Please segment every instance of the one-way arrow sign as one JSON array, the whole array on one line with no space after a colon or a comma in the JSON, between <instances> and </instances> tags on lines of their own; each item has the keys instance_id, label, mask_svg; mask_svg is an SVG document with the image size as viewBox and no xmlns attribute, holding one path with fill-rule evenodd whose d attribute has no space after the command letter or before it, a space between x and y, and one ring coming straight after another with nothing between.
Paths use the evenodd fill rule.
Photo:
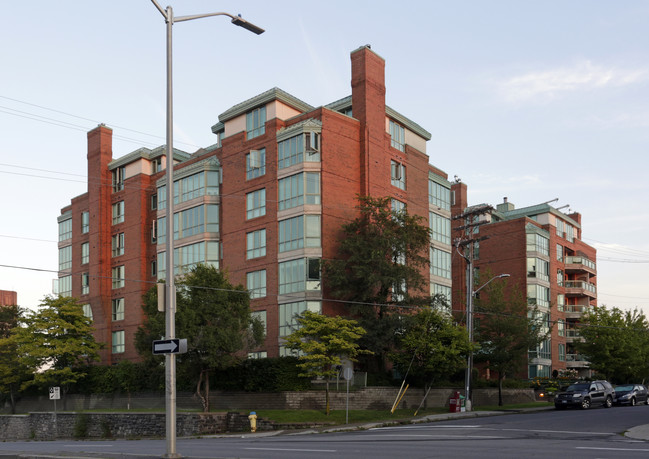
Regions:
<instances>
[{"instance_id":1,"label":"one-way arrow sign","mask_svg":"<svg viewBox=\"0 0 649 459\"><path fill-rule=\"evenodd\" d=\"M167 340L159 340L153 341L152 350L154 355L165 354L170 354L187 353L187 339L169 339Z\"/></svg>"}]
</instances>

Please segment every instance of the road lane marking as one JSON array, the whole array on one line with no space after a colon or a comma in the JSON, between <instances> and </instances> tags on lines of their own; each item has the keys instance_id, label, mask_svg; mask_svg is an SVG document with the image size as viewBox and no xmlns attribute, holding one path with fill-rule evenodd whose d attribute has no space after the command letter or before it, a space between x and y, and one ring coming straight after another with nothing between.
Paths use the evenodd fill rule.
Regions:
<instances>
[{"instance_id":1,"label":"road lane marking","mask_svg":"<svg viewBox=\"0 0 649 459\"><path fill-rule=\"evenodd\" d=\"M623 448L601 447L577 447L574 449L595 450L620 451L639 452L649 452L649 449L635 449Z\"/></svg>"},{"instance_id":2,"label":"road lane marking","mask_svg":"<svg viewBox=\"0 0 649 459\"><path fill-rule=\"evenodd\" d=\"M261 448L247 447L243 449L250 450L272 451L276 451L299 452L328 452L333 453L337 452L337 450L333 450L311 449L300 449L278 448Z\"/></svg>"}]
</instances>

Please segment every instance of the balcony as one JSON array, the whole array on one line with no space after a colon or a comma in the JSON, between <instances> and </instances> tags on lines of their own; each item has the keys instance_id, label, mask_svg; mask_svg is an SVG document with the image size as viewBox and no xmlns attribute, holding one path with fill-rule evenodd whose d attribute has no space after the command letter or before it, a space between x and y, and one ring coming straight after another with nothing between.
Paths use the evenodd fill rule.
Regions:
<instances>
[{"instance_id":1,"label":"balcony","mask_svg":"<svg viewBox=\"0 0 649 459\"><path fill-rule=\"evenodd\" d=\"M586 305L563 305L562 311L566 313L566 318L571 319L579 319L584 313L589 311L590 307Z\"/></svg>"},{"instance_id":2,"label":"balcony","mask_svg":"<svg viewBox=\"0 0 649 459\"><path fill-rule=\"evenodd\" d=\"M563 283L566 289L566 296L587 296L593 298L597 298L596 285L587 281L575 280L568 280Z\"/></svg>"},{"instance_id":3,"label":"balcony","mask_svg":"<svg viewBox=\"0 0 649 459\"><path fill-rule=\"evenodd\" d=\"M571 273L588 273L592 275L596 275L596 263L592 261L585 257L579 256L567 256L565 259L565 268L566 272Z\"/></svg>"},{"instance_id":4,"label":"balcony","mask_svg":"<svg viewBox=\"0 0 649 459\"><path fill-rule=\"evenodd\" d=\"M580 335L579 330L575 329L565 329L565 332L566 342L569 342L580 341L581 339Z\"/></svg>"},{"instance_id":5,"label":"balcony","mask_svg":"<svg viewBox=\"0 0 649 459\"><path fill-rule=\"evenodd\" d=\"M585 356L578 354L566 354L566 364L567 368L584 368L589 366L589 362Z\"/></svg>"}]
</instances>

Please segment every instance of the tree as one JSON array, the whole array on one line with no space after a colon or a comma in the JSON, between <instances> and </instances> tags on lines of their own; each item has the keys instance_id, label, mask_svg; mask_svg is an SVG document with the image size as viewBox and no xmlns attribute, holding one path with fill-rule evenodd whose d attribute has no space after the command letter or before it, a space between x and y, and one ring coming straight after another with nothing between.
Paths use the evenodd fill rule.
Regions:
<instances>
[{"instance_id":1,"label":"tree","mask_svg":"<svg viewBox=\"0 0 649 459\"><path fill-rule=\"evenodd\" d=\"M511 292L509 299L505 297L506 281L490 283L485 289L486 299L477 299L475 312L477 317L475 332L475 341L479 344L480 348L475 355L475 361L484 363L486 367L498 373L499 406L502 406L502 387L503 381L507 375L514 374L527 367L528 351L535 351L547 338L550 332L549 314L540 313L537 308L530 308L522 295L517 291Z\"/></svg>"},{"instance_id":2,"label":"tree","mask_svg":"<svg viewBox=\"0 0 649 459\"><path fill-rule=\"evenodd\" d=\"M84 315L81 305L74 298L46 296L42 301L39 309L28 314L24 320L25 326L17 328L15 333L17 349L22 363L33 372L33 379L23 383L23 387L33 384L42 387L53 385L62 387L64 398L71 384L75 383L86 376L85 368L90 362L99 360L98 350L102 347L95 341L90 319Z\"/></svg>"},{"instance_id":3,"label":"tree","mask_svg":"<svg viewBox=\"0 0 649 459\"><path fill-rule=\"evenodd\" d=\"M600 306L592 309L581 318L579 332L583 341L575 343L576 349L587 357L590 364L590 368L606 376L606 378L618 383L625 383L642 381L649 377L649 322L642 312L636 309L632 311L623 311L616 307L610 309L605 306Z\"/></svg>"},{"instance_id":4,"label":"tree","mask_svg":"<svg viewBox=\"0 0 649 459\"><path fill-rule=\"evenodd\" d=\"M16 400L21 384L31 376L29 370L22 362L18 352L15 333L25 313L18 305L0 306L0 393L8 395L11 407L12 414L15 414Z\"/></svg>"},{"instance_id":5,"label":"tree","mask_svg":"<svg viewBox=\"0 0 649 459\"><path fill-rule=\"evenodd\" d=\"M390 353L391 359L403 375L408 375L412 380L420 383L426 387L447 378L466 367L466 360L469 353L473 348L465 328L456 325L449 314L439 309L427 308L422 308L415 314L404 317L404 331L397 339L397 351ZM436 297L435 304L444 304L445 300Z\"/></svg>"},{"instance_id":6,"label":"tree","mask_svg":"<svg viewBox=\"0 0 649 459\"><path fill-rule=\"evenodd\" d=\"M430 298L427 292L428 287L423 273L429 264L430 231L422 216L409 215L407 210L391 211L391 197L377 198L359 195L359 216L351 222L342 226L342 235L337 258L324 264L323 274L325 285L334 297L349 302L351 314L367 332L361 341L361 345L375 354L378 366L383 369L387 352L393 348L395 335L400 326L400 319L406 306L430 305Z\"/></svg>"},{"instance_id":7,"label":"tree","mask_svg":"<svg viewBox=\"0 0 649 459\"><path fill-rule=\"evenodd\" d=\"M342 358L345 357L351 361L356 361L356 357L361 354L369 354L370 351L360 349L357 341L365 332L363 328L357 325L356 321L342 318L338 316L326 316L307 310L297 317L299 328L286 338L286 347L296 350L301 352L298 366L304 370L299 376L321 377L325 378L326 390L326 412L328 416L330 411L329 396L329 378L336 376L338 371L336 367L342 365Z\"/></svg>"},{"instance_id":8,"label":"tree","mask_svg":"<svg viewBox=\"0 0 649 459\"><path fill-rule=\"evenodd\" d=\"M233 366L244 358L241 351L255 347L263 341L263 324L258 320L253 320L249 304L250 300L248 292L243 286L230 284L225 273L209 265L201 264L194 267L177 285L176 337L187 339L187 353L177 355L178 370L192 376L196 383L196 394L201 401L205 412L209 412L209 370L214 369L223 369ZM164 313L157 312L157 297L156 288L145 294L143 307L146 315L146 321L136 334L136 346L140 354L146 359L153 359L151 352L151 342L165 334Z\"/></svg>"}]
</instances>

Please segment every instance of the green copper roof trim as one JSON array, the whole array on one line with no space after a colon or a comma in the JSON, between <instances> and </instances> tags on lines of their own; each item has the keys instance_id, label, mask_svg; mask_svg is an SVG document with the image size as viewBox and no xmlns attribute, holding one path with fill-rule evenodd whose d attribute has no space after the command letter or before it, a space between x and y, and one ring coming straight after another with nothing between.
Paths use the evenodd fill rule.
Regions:
<instances>
[{"instance_id":1,"label":"green copper roof trim","mask_svg":"<svg viewBox=\"0 0 649 459\"><path fill-rule=\"evenodd\" d=\"M311 111L316 108L276 87L234 106L219 115L219 122L212 127L212 132L215 133L219 132L220 124L245 113L251 110L274 100L278 100L303 113Z\"/></svg>"},{"instance_id":2,"label":"green copper roof trim","mask_svg":"<svg viewBox=\"0 0 649 459\"><path fill-rule=\"evenodd\" d=\"M72 219L72 212L73 211L69 210L57 217L57 222L61 223L60 222Z\"/></svg>"},{"instance_id":3,"label":"green copper roof trim","mask_svg":"<svg viewBox=\"0 0 649 459\"><path fill-rule=\"evenodd\" d=\"M339 111L353 107L352 106L352 96L348 96L343 98L326 105L324 107L334 111Z\"/></svg>"},{"instance_id":4,"label":"green copper roof trim","mask_svg":"<svg viewBox=\"0 0 649 459\"><path fill-rule=\"evenodd\" d=\"M522 217L528 217L548 213L552 214L566 221L576 228L581 228L581 225L568 216L548 204L545 203L518 209L515 209L511 211L499 212L505 220L510 220Z\"/></svg>"},{"instance_id":5,"label":"green copper roof trim","mask_svg":"<svg viewBox=\"0 0 649 459\"><path fill-rule=\"evenodd\" d=\"M430 140L432 136L431 134L419 125L399 113L390 107L386 105L386 113L388 117L392 118L402 124L406 127L413 132L417 134L426 140Z\"/></svg>"},{"instance_id":6,"label":"green copper roof trim","mask_svg":"<svg viewBox=\"0 0 649 459\"><path fill-rule=\"evenodd\" d=\"M450 189L451 187L451 182L444 178L436 174L431 171L429 171L429 180L431 180L446 188Z\"/></svg>"},{"instance_id":7,"label":"green copper roof trim","mask_svg":"<svg viewBox=\"0 0 649 459\"><path fill-rule=\"evenodd\" d=\"M151 160L165 154L165 146L161 146L152 150L145 147L140 148L128 154L114 160L108 164L108 169L113 170L117 168L128 164L140 159L144 159ZM191 157L190 154L178 149L173 148L173 154L174 160L181 162L185 161Z\"/></svg>"},{"instance_id":8,"label":"green copper roof trim","mask_svg":"<svg viewBox=\"0 0 649 459\"><path fill-rule=\"evenodd\" d=\"M276 135L276 141L280 142L287 139L305 132L321 132L322 128L322 122L316 119L312 119L310 118L288 127L279 129Z\"/></svg>"},{"instance_id":9,"label":"green copper roof trim","mask_svg":"<svg viewBox=\"0 0 649 459\"><path fill-rule=\"evenodd\" d=\"M207 158L180 169L174 169L174 183L179 180L199 172L208 170L211 171L220 171L220 161L214 155ZM156 180L156 187L160 187L166 185L166 177L164 176Z\"/></svg>"}]
</instances>

